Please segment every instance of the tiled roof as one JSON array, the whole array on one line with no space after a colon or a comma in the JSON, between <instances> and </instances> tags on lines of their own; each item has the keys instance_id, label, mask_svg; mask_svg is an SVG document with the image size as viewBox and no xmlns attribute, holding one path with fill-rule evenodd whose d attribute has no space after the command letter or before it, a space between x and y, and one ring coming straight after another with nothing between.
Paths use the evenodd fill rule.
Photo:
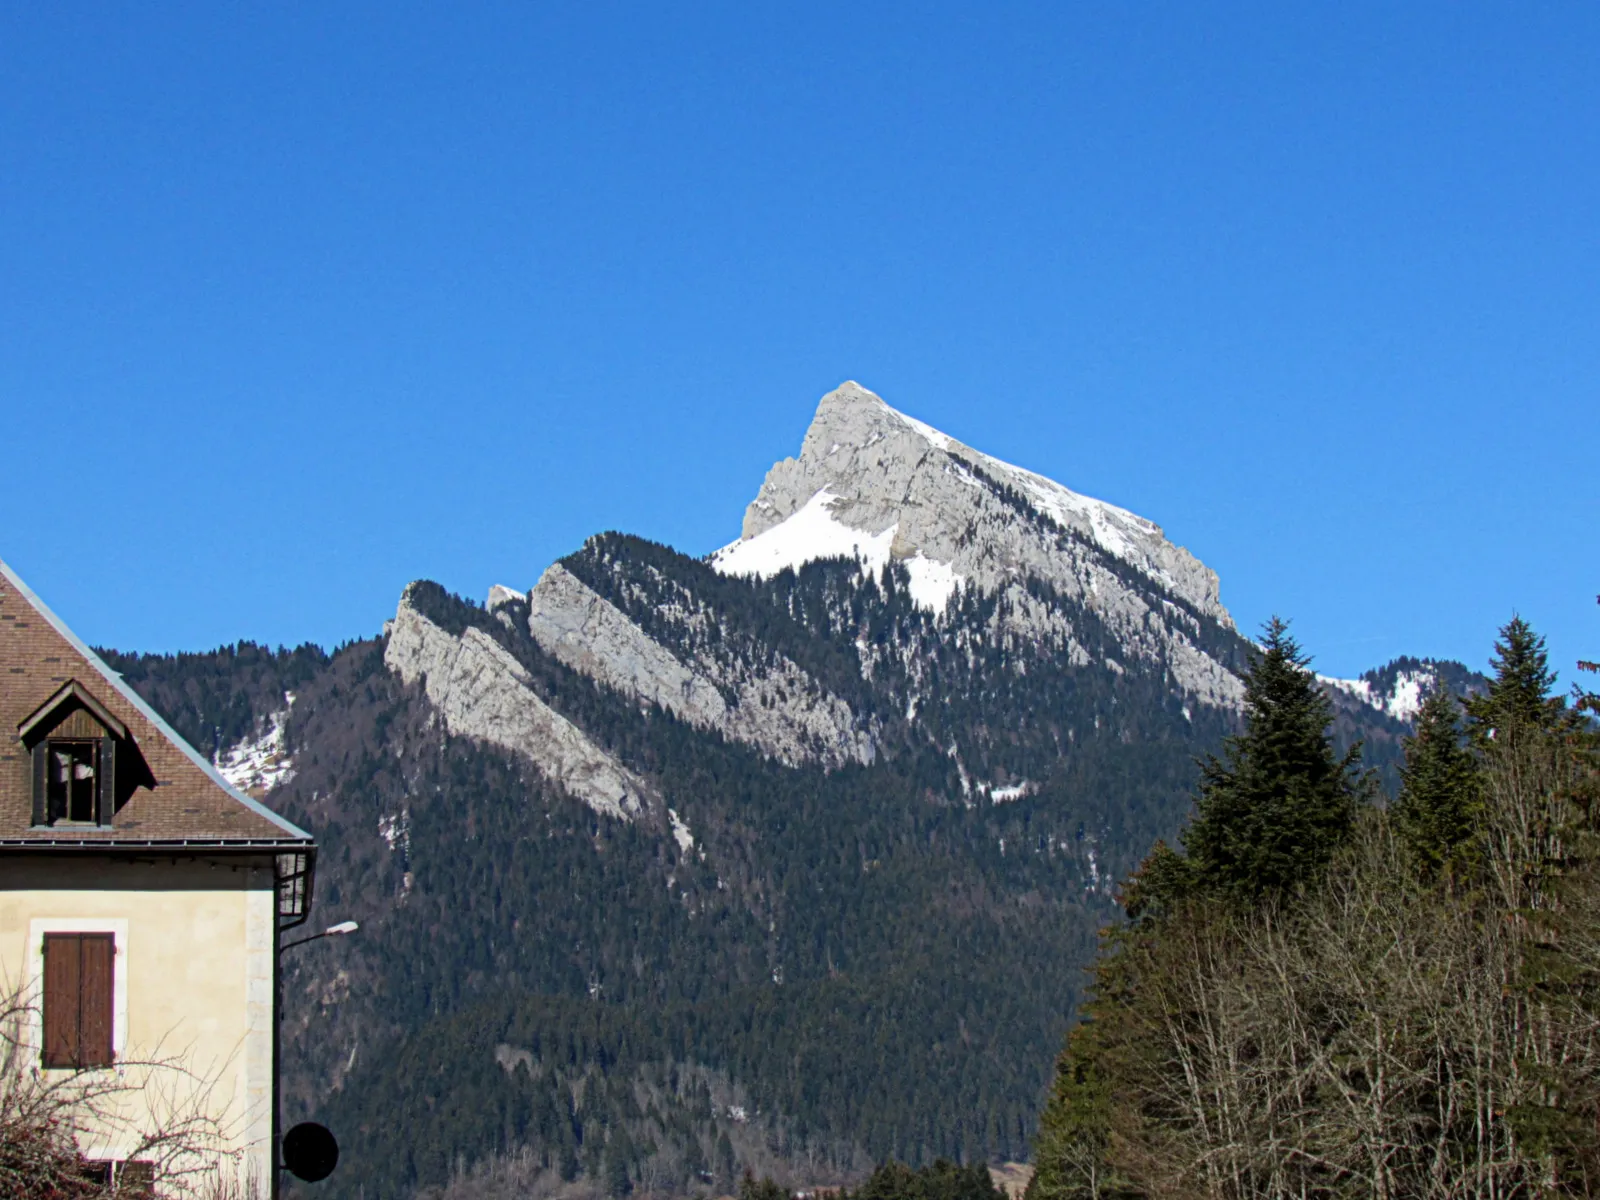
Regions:
<instances>
[{"instance_id":1,"label":"tiled roof","mask_svg":"<svg viewBox=\"0 0 1600 1200\"><path fill-rule=\"evenodd\" d=\"M310 835L231 786L39 600L4 562L0 562L0 845L223 843L309 843ZM125 727L153 775L154 787L139 786L116 812L111 828L88 826L32 828L32 757L23 743L20 728L45 702L73 681Z\"/></svg>"}]
</instances>

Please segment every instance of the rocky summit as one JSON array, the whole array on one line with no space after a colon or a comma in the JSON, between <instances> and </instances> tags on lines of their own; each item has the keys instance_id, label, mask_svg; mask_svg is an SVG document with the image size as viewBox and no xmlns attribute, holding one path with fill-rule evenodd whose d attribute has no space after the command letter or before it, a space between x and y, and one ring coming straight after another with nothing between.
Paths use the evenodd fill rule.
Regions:
<instances>
[{"instance_id":1,"label":"rocky summit","mask_svg":"<svg viewBox=\"0 0 1600 1200\"><path fill-rule=\"evenodd\" d=\"M1164 671L1181 701L1236 711L1243 695L1236 669L1240 644L1211 570L1140 517L983 454L891 408L873 393L849 381L823 398L797 457L775 463L745 515L743 537L710 556L709 565L721 575L765 580L828 559L854 564L856 588L878 589L883 572L893 563L929 629L1003 648L1021 664L1033 659L1120 672L1128 661ZM884 730L877 706L861 712L790 657L754 643L754 655L740 652L715 604L689 578L626 580L627 569L607 571L599 590L563 561L551 565L527 595L498 584L485 607L501 624L526 632L545 653L602 686L753 747L790 766L872 763ZM629 819L640 813L652 790L546 705L519 676L515 659L477 628L448 635L422 615L407 592L389 629L384 661L408 683L419 680L450 731L522 754L562 787L606 815ZM890 661L882 646L846 636L862 677L886 684L913 721L925 698L913 661ZM1072 610L1091 612L1103 631L1094 658ZM646 597L655 637L625 610ZM961 616L974 603L985 611L977 627ZM622 607L601 593L624 591Z\"/></svg>"},{"instance_id":2,"label":"rocky summit","mask_svg":"<svg viewBox=\"0 0 1600 1200\"><path fill-rule=\"evenodd\" d=\"M369 1198L456 1194L729 1193L747 1167L799 1186L857 1179L879 1159L1022 1159L1099 927L1116 916L1115 884L1186 817L1201 755L1240 728L1243 670L1253 649L1222 605L1217 575L1148 520L966 447L849 382L823 397L797 456L775 463L745 513L741 538L702 559L627 534L600 534L529 581L491 588L482 604L423 580L408 586L380 636L339 648L271 652L245 643L203 655L106 655L189 740L319 839L318 913L361 921L361 936L287 959L283 1037L290 1121L314 1117L338 1130L350 1169L322 1187ZM1363 741L1367 761L1390 779L1415 704L1433 688L1475 686L1459 665L1401 659L1356 681L1326 680L1340 745Z\"/></svg>"}]
</instances>

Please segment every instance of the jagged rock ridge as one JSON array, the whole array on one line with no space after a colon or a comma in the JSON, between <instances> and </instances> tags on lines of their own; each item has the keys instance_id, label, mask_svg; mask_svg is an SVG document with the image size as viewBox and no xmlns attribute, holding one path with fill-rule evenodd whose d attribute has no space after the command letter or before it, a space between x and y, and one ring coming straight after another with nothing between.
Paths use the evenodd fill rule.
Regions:
<instances>
[{"instance_id":1,"label":"jagged rock ridge","mask_svg":"<svg viewBox=\"0 0 1600 1200\"><path fill-rule=\"evenodd\" d=\"M1243 693L1235 669L1240 641L1220 600L1216 575L1147 520L976 451L901 413L852 382L824 396L797 458L777 462L746 512L743 538L712 555L708 563L723 576L758 580L820 560L855 559L861 567L856 587L881 595L890 565L903 572L908 595L930 622L928 634L961 645L1001 647L1016 671L1057 667L1121 672L1132 661L1165 673L1184 701L1235 711ZM639 576L580 579L575 558L551 566L527 595L497 584L485 608L507 627L520 623L544 652L601 685L795 766L867 764L876 759L888 712L859 708L788 655L729 630L727 613L708 602L706 577L691 583L657 569ZM600 811L627 817L640 788L520 682L484 638L451 650L452 684L419 666L423 625L403 600L389 662L407 678L427 677L429 698L449 695L448 728L516 750ZM852 674L894 695L869 701L914 722L929 698L923 656L868 638L841 617L827 631L855 660ZM1091 654L1085 644L1085 613L1101 624L1113 643ZM991 597L978 626L971 602Z\"/></svg>"},{"instance_id":2,"label":"jagged rock ridge","mask_svg":"<svg viewBox=\"0 0 1600 1200\"><path fill-rule=\"evenodd\" d=\"M593 743L583 731L545 703L529 685L527 675L515 658L482 630L469 627L457 635L439 627L414 607L409 588L389 626L384 663L407 684L421 681L428 699L452 735L473 738L525 756L555 783L603 815L630 820L643 813L646 802L657 799L652 786Z\"/></svg>"}]
</instances>

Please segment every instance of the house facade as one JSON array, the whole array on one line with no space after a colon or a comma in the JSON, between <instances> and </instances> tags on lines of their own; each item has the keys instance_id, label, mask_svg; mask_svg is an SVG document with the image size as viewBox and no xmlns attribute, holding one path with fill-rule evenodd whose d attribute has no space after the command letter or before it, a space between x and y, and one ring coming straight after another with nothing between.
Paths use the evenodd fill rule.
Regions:
<instances>
[{"instance_id":1,"label":"house facade","mask_svg":"<svg viewBox=\"0 0 1600 1200\"><path fill-rule=\"evenodd\" d=\"M129 1181L157 1176L174 1195L219 1180L264 1197L275 1193L277 966L279 933L308 915L316 849L309 835L229 784L55 616L4 563L0 563L0 1013L0 1065L78 1102L80 1150L109 1176Z\"/></svg>"}]
</instances>

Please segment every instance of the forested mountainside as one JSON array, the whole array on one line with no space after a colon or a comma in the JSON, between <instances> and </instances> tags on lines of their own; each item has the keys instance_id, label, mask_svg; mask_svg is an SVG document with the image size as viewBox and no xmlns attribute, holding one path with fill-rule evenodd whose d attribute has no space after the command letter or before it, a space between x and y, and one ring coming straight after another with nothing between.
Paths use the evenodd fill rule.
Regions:
<instances>
[{"instance_id":1,"label":"forested mountainside","mask_svg":"<svg viewBox=\"0 0 1600 1200\"><path fill-rule=\"evenodd\" d=\"M529 1162L551 1188L580 1179L620 1193L727 1191L745 1167L799 1183L854 1179L879 1160L1025 1158L1054 1057L1119 880L1185 817L1201 754L1239 727L1239 677L1252 651L1217 600L1215 576L1144 521L954 443L859 391L825 397L800 458L774 467L736 544L703 561L628 535L602 534L548 570L528 593L497 587L483 606L424 581L409 586L383 636L325 652L240 646L205 655L105 655L189 739L319 839L316 920L358 919L360 935L294 949L285 957L288 1118L318 1117L341 1134L345 1165L318 1193L400 1198L497 1159ZM1396 681L1425 693L1457 669L1407 661L1350 684L1329 683L1340 742L1364 738L1377 767L1392 772L1408 715Z\"/></svg>"}]
</instances>

